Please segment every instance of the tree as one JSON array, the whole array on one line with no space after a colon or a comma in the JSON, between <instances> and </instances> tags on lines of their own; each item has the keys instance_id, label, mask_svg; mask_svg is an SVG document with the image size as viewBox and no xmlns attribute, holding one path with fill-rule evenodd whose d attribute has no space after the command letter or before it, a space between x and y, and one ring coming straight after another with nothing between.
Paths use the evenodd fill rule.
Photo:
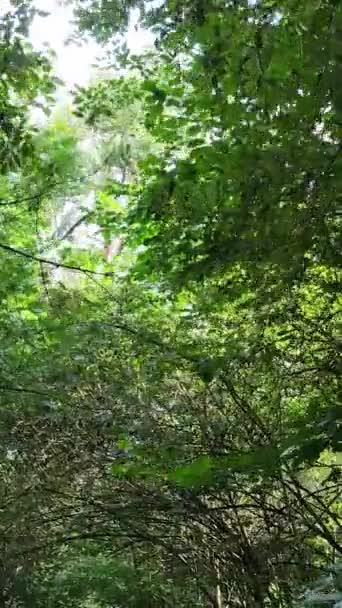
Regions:
<instances>
[{"instance_id":1,"label":"tree","mask_svg":"<svg viewBox=\"0 0 342 608\"><path fill-rule=\"evenodd\" d=\"M90 177L86 158L78 152L81 129L59 120L30 137L35 154L21 156L15 183L7 169L2 183L7 202L19 190L25 213L16 202L3 208L2 310L0 328L3 344L0 392L1 442L1 581L3 605L58 606L187 606L260 608L293 606L340 555L341 481L340 339L338 334L341 309L339 258L336 247L339 235L339 100L335 83L339 70L339 4L326 1L316 4L284 2L165 2L158 8L142 7L141 20L155 29L156 53L126 59L127 72L75 93L75 112L82 129L90 129L99 148L100 166L90 167L100 178ZM93 217L107 240L125 234L125 247L110 264L97 252L82 249L66 237L69 247L56 249L59 239L51 231L51 216L68 197L88 195L91 188L97 196ZM122 12L115 21L109 4L76 5L83 10L80 28L103 40L124 29L132 3L110 5ZM61 283L46 277L46 267L61 267L81 280Z\"/></svg>"},{"instance_id":2,"label":"tree","mask_svg":"<svg viewBox=\"0 0 342 608\"><path fill-rule=\"evenodd\" d=\"M33 150L32 138L35 130L29 120L28 107L35 105L47 108L46 102L53 100L52 94L54 90L56 81L52 74L49 57L34 51L27 38L29 26L36 11L28 2L16 2L12 11L7 12L2 19L0 26L0 68L1 72L0 95L0 171L2 175L9 170L16 170L24 158L31 155Z\"/></svg>"}]
</instances>

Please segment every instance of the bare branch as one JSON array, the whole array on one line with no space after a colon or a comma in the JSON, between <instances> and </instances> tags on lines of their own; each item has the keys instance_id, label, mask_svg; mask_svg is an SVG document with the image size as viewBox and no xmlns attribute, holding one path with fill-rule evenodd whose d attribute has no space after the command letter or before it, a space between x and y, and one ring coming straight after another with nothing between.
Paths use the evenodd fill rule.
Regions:
<instances>
[{"instance_id":1,"label":"bare branch","mask_svg":"<svg viewBox=\"0 0 342 608\"><path fill-rule=\"evenodd\" d=\"M11 253L17 254L34 261L52 266L56 268L62 268L73 271L91 275L104 276L108 277L113 276L113 272L105 272L95 271L77 266L66 264L43 258L36 256L25 251L16 249L11 246L1 243L0 244L0 248Z\"/></svg>"}]
</instances>

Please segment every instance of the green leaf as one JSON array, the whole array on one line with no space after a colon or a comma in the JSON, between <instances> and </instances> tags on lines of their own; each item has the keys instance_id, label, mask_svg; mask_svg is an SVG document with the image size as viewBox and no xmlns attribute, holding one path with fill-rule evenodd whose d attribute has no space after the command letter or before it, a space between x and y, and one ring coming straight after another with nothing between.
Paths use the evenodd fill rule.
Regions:
<instances>
[{"instance_id":1,"label":"green leaf","mask_svg":"<svg viewBox=\"0 0 342 608\"><path fill-rule=\"evenodd\" d=\"M186 465L179 465L167 475L170 481L185 488L196 487L209 482L212 475L212 468L213 464L211 458L208 456L201 456L190 464Z\"/></svg>"}]
</instances>

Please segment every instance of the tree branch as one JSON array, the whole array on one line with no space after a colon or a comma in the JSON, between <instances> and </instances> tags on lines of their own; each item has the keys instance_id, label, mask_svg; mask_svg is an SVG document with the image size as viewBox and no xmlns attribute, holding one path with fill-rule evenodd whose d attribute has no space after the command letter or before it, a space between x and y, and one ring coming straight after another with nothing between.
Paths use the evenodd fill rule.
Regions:
<instances>
[{"instance_id":1,"label":"tree branch","mask_svg":"<svg viewBox=\"0 0 342 608\"><path fill-rule=\"evenodd\" d=\"M46 264L52 266L56 268L63 268L69 270L86 274L101 276L106 276L108 277L113 276L113 272L103 272L95 271L77 266L66 264L43 258L36 256L25 251L19 250L8 245L0 243L0 248L11 253L15 254L20 255L26 258L37 262Z\"/></svg>"},{"instance_id":2,"label":"tree branch","mask_svg":"<svg viewBox=\"0 0 342 608\"><path fill-rule=\"evenodd\" d=\"M68 238L74 231L77 228L93 213L92 211L88 211L88 212L81 216L70 228L66 230L64 234L58 238L59 241L62 241Z\"/></svg>"},{"instance_id":3,"label":"tree branch","mask_svg":"<svg viewBox=\"0 0 342 608\"><path fill-rule=\"evenodd\" d=\"M49 394L38 390L19 387L12 387L0 385L0 391L9 392L22 393L36 395L47 397L52 397Z\"/></svg>"}]
</instances>

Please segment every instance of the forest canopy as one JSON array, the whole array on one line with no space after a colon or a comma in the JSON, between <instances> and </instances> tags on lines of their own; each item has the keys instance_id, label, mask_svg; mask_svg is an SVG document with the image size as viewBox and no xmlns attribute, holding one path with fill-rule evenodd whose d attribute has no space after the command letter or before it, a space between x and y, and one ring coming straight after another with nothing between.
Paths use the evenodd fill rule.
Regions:
<instances>
[{"instance_id":1,"label":"forest canopy","mask_svg":"<svg viewBox=\"0 0 342 608\"><path fill-rule=\"evenodd\" d=\"M320 607L342 608L341 468L342 464L341 339L342 45L342 3L337 0L67 0L74 12L75 38L105 45L109 63L86 86L75 87L69 107L56 107L57 79L52 51L33 48L29 28L38 10L33 0L12 0L0 17L0 334L1 338L0 397L0 605L7 608L261 608ZM134 55L124 43L133 10L139 15L138 25L154 33L154 47ZM37 107L47 116L40 126L32 118Z\"/></svg>"}]
</instances>

